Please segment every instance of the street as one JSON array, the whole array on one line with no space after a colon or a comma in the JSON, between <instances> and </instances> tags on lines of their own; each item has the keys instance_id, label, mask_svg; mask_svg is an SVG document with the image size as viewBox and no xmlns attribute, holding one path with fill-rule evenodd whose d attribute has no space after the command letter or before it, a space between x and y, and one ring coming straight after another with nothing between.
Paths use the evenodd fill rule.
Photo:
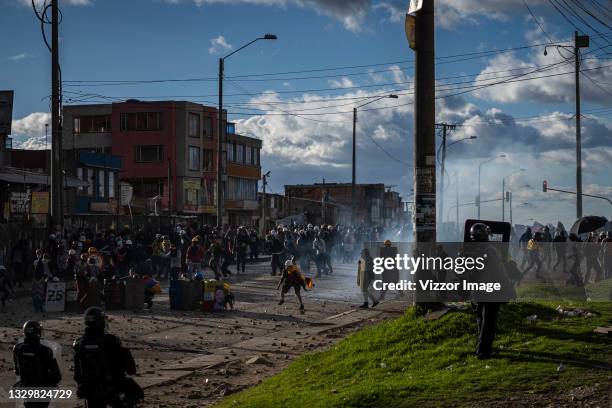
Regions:
<instances>
[{"instance_id":1,"label":"street","mask_svg":"<svg viewBox=\"0 0 612 408\"><path fill-rule=\"evenodd\" d=\"M198 407L212 405L222 397L258 383L263 379L280 371L294 359L306 352L324 349L358 328L364 325L399 316L407 305L407 302L389 301L367 311L354 308L362 301L355 283L355 265L337 264L333 274L315 280L315 289L303 295L306 309L304 314L299 313L297 299L291 291L287 296L285 304L278 306L277 277L270 276L268 261L254 264L248 264L246 275L232 276L232 288L236 297L235 310L222 313L183 312L170 310L166 284L161 295L155 298L153 309L135 313L108 311L108 332L119 336L125 345L131 349L138 366L137 382L145 388L146 407ZM0 388L7 390L15 381L11 351L12 347L21 336L21 325L29 319L41 319L43 326L43 338L60 344L62 349L62 386L75 387L72 377L72 343L83 331L81 314L65 313L47 314L42 318L31 312L30 297L25 297L11 302L2 316L2 326L0 330Z\"/></svg>"}]
</instances>

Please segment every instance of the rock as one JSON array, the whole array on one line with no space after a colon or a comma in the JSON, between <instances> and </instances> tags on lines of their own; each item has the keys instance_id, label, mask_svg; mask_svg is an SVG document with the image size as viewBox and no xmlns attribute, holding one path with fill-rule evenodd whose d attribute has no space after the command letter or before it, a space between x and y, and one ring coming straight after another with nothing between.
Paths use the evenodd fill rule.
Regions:
<instances>
[{"instance_id":1,"label":"rock","mask_svg":"<svg viewBox=\"0 0 612 408\"><path fill-rule=\"evenodd\" d=\"M201 399L202 397L202 393L199 391L193 391L189 393L187 397L189 399Z\"/></svg>"},{"instance_id":2,"label":"rock","mask_svg":"<svg viewBox=\"0 0 612 408\"><path fill-rule=\"evenodd\" d=\"M266 365L270 366L274 364L269 360L261 356L255 356L246 361L247 366L248 365L257 364L262 365Z\"/></svg>"}]
</instances>

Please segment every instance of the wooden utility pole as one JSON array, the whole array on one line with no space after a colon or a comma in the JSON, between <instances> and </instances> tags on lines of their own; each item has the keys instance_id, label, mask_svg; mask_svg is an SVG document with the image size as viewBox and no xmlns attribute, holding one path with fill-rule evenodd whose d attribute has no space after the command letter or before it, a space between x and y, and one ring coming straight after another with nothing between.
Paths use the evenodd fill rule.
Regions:
<instances>
[{"instance_id":1,"label":"wooden utility pole","mask_svg":"<svg viewBox=\"0 0 612 408\"><path fill-rule=\"evenodd\" d=\"M416 22L415 35L416 39L415 60L414 152L414 199L415 203L414 220L414 237L416 242L436 242L436 165L435 120L435 61L434 0L424 0L420 9L416 11Z\"/></svg>"},{"instance_id":2,"label":"wooden utility pole","mask_svg":"<svg viewBox=\"0 0 612 408\"><path fill-rule=\"evenodd\" d=\"M52 150L51 155L51 214L53 226L62 226L64 213L63 204L63 177L62 148L61 117L60 73L59 60L59 17L58 0L51 0L52 41L51 46L52 62L51 60L52 72L51 119Z\"/></svg>"}]
</instances>

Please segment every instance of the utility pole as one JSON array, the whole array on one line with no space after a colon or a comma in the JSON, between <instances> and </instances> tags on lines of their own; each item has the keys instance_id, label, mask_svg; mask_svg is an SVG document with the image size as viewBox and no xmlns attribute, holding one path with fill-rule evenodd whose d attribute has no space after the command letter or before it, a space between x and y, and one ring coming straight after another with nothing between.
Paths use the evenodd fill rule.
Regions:
<instances>
[{"instance_id":1,"label":"utility pole","mask_svg":"<svg viewBox=\"0 0 612 408\"><path fill-rule=\"evenodd\" d=\"M507 195L508 193L509 209L509 221L512 227L513 224L512 221L513 216L512 218L512 192L508 192Z\"/></svg>"},{"instance_id":2,"label":"utility pole","mask_svg":"<svg viewBox=\"0 0 612 408\"><path fill-rule=\"evenodd\" d=\"M444 198L445 178L445 166L447 142L447 130L456 130L456 125L450 125L446 123L443 123L434 125L436 129L442 129L441 159L440 188L439 206L438 213L439 214L438 221L441 228L443 221Z\"/></svg>"},{"instance_id":3,"label":"utility pole","mask_svg":"<svg viewBox=\"0 0 612 408\"><path fill-rule=\"evenodd\" d=\"M217 176L216 197L217 223L217 227L222 229L223 227L223 179L222 175L223 167L223 162L222 158L223 154L223 135L225 134L223 112L223 88L224 66L224 58L220 58L219 61L218 88L219 95L218 96L219 101L218 112L218 129L217 152Z\"/></svg>"},{"instance_id":4,"label":"utility pole","mask_svg":"<svg viewBox=\"0 0 612 408\"><path fill-rule=\"evenodd\" d=\"M59 56L59 17L58 0L51 0L52 40L51 49L52 59L51 64L52 70L51 77L52 81L51 112L52 159L51 168L51 214L53 226L63 226L63 179L62 172L63 168L62 155L61 112L60 79Z\"/></svg>"},{"instance_id":5,"label":"utility pole","mask_svg":"<svg viewBox=\"0 0 612 408\"><path fill-rule=\"evenodd\" d=\"M435 129L435 61L434 0L428 0L422 2L422 8L416 11L416 19L415 36L416 40L415 61L414 150L414 200L415 204L414 221L414 236L416 242L436 242L436 152Z\"/></svg>"},{"instance_id":6,"label":"utility pole","mask_svg":"<svg viewBox=\"0 0 612 408\"><path fill-rule=\"evenodd\" d=\"M577 31L575 31L575 43L574 47L575 65L575 80L576 94L575 98L576 108L576 178L577 200L577 218L581 218L583 214L582 197L582 177L581 138L581 121L580 86L580 48L585 48L589 47L589 36L579 36Z\"/></svg>"},{"instance_id":7,"label":"utility pole","mask_svg":"<svg viewBox=\"0 0 612 408\"><path fill-rule=\"evenodd\" d=\"M459 172L455 171L456 195L456 223L457 239L460 240L459 225L459 188L458 173Z\"/></svg>"},{"instance_id":8,"label":"utility pole","mask_svg":"<svg viewBox=\"0 0 612 408\"><path fill-rule=\"evenodd\" d=\"M270 175L270 171L269 171L262 176L263 182L263 187L262 208L262 233L261 231L262 236L265 236L267 228L266 223L266 213L267 207L266 192L267 180Z\"/></svg>"},{"instance_id":9,"label":"utility pole","mask_svg":"<svg viewBox=\"0 0 612 408\"><path fill-rule=\"evenodd\" d=\"M353 111L353 123L352 156L352 171L351 194L351 228L354 228L355 224L356 198L356 136L357 114L357 108L355 107Z\"/></svg>"}]
</instances>

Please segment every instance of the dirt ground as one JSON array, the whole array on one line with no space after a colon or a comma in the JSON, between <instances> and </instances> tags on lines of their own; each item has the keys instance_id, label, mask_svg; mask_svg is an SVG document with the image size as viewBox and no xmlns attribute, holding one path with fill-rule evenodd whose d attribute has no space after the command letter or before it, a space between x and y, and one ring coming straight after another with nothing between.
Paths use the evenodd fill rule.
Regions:
<instances>
[{"instance_id":1,"label":"dirt ground","mask_svg":"<svg viewBox=\"0 0 612 408\"><path fill-rule=\"evenodd\" d=\"M108 331L120 337L125 345L131 349L138 367L136 381L144 387L146 398L144 407L199 407L212 405L223 397L258 383L263 379L280 371L294 359L305 352L323 349L363 326L399 316L408 304L407 300L384 302L375 309L365 311L354 308L362 301L355 285L355 269L353 265L336 265L333 274L315 280L315 290L304 294L305 312L299 313L297 300L293 292L287 295L285 304L278 306L277 277L270 276L268 262L247 265L247 274L231 277L232 288L236 296L235 310L220 313L186 312L170 310L167 288L156 299L152 310L135 313L109 310ZM75 387L72 377L73 366L71 344L83 331L82 316L74 313L56 313L36 315L31 311L30 298L12 300L0 316L0 389L8 390L15 381L11 349L21 336L21 325L28 319L38 319L43 322L45 339L59 344L62 350L61 367L63 375L62 386ZM79 406L75 400L60 406ZM0 404L7 407L15 404Z\"/></svg>"}]
</instances>

